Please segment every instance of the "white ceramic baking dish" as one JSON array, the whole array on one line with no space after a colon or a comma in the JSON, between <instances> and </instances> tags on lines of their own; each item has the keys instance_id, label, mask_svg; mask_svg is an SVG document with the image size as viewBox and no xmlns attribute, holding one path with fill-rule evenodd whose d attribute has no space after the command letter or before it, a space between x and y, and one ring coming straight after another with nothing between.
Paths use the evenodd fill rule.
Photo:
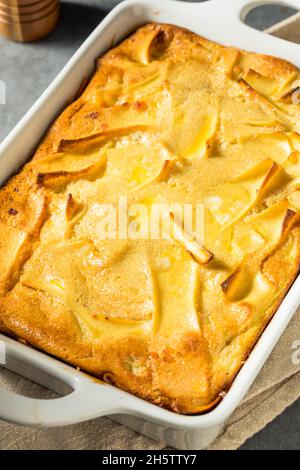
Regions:
<instances>
[{"instance_id":1,"label":"white ceramic baking dish","mask_svg":"<svg viewBox=\"0 0 300 470\"><path fill-rule=\"evenodd\" d=\"M278 310L248 358L222 402L211 412L198 416L183 416L160 408L107 384L103 384L61 362L7 337L0 335L0 339L6 344L7 354L6 367L47 387L65 396L44 400L25 397L0 388L0 417L5 420L25 425L52 427L75 423L110 414L118 421L148 436L180 449L201 449L207 447L222 430L227 420L241 401L280 337L300 302L300 275L292 286ZM55 80L0 146L0 182L4 181L28 159L42 136L55 117L74 96L82 80L93 72L96 58L141 24L153 21L171 23L186 27L207 38L228 45L278 56L291 61L300 67L300 46L265 34L247 27L242 20L252 6L276 2L240 0L213 0L203 3L186 3L167 0L128 0L117 6L96 29L76 53ZM300 0L288 0L286 4L298 8Z\"/></svg>"}]
</instances>

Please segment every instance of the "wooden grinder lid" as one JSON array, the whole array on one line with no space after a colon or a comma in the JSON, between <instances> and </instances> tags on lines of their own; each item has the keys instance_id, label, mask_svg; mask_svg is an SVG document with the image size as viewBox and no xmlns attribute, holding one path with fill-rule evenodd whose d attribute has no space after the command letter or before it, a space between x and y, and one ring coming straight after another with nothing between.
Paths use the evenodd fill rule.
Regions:
<instances>
[{"instance_id":1,"label":"wooden grinder lid","mask_svg":"<svg viewBox=\"0 0 300 470\"><path fill-rule=\"evenodd\" d=\"M59 0L0 0L0 34L8 39L19 42L28 42L37 40L45 36L53 30L58 20L59 16L60 4Z\"/></svg>"}]
</instances>

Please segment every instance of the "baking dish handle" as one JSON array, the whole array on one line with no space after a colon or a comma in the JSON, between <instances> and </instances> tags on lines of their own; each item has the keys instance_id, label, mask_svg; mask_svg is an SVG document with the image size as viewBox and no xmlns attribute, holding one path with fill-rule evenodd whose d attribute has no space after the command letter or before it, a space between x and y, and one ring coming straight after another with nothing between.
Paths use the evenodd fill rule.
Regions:
<instances>
[{"instance_id":1,"label":"baking dish handle","mask_svg":"<svg viewBox=\"0 0 300 470\"><path fill-rule=\"evenodd\" d=\"M74 390L67 396L51 399L41 399L25 397L14 392L1 388L0 391L0 418L6 421L27 426L50 427L69 425L85 421L105 415L118 413L126 411L123 405L124 397L118 390L109 385L97 383L84 377L84 380L80 380Z\"/></svg>"},{"instance_id":2,"label":"baking dish handle","mask_svg":"<svg viewBox=\"0 0 300 470\"><path fill-rule=\"evenodd\" d=\"M256 7L268 5L275 5L277 4L281 6L290 7L294 8L299 11L300 5L298 0L231 0L230 5L226 5L226 10L228 7L228 11L234 14L235 17L239 17L243 22L245 19L247 14ZM218 0L216 1L222 1Z\"/></svg>"},{"instance_id":3,"label":"baking dish handle","mask_svg":"<svg viewBox=\"0 0 300 470\"><path fill-rule=\"evenodd\" d=\"M300 49L299 45L277 37L269 35L262 31L257 30L245 24L245 17L254 7L272 4L283 5L293 7L299 11L300 5L299 0L286 0L282 1L274 0L230 0L230 2L224 2L224 0L212 0L198 4L200 14L205 12L210 16L214 16L213 39L220 42L235 46L237 42L232 39L237 38L238 45L242 49L249 50L249 45L259 53L276 56L294 63L300 68ZM208 38L210 35L209 24L204 23L203 29Z\"/></svg>"},{"instance_id":4,"label":"baking dish handle","mask_svg":"<svg viewBox=\"0 0 300 470\"><path fill-rule=\"evenodd\" d=\"M13 339L0 334L0 364L7 369L25 377L33 382L38 383L51 390L55 390L60 396L50 399L29 398L4 388L0 386L0 419L10 422L27 426L52 427L74 424L109 414L124 413L128 412L130 407L134 406L132 396L115 387L93 378L82 372Z\"/></svg>"}]
</instances>

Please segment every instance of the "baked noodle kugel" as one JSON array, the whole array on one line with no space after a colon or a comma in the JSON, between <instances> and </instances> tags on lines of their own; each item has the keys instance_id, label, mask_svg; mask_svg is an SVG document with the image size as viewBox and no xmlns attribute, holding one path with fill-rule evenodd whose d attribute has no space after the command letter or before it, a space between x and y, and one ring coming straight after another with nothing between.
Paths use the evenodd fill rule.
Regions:
<instances>
[{"instance_id":1,"label":"baked noodle kugel","mask_svg":"<svg viewBox=\"0 0 300 470\"><path fill-rule=\"evenodd\" d=\"M296 82L300 77L298 68L282 60L218 45L184 29L170 25L148 24L99 59L96 72L81 96L64 110L52 126L33 157L0 191L0 330L140 397L179 413L190 414L205 412L221 400L298 273L300 256L300 134L300 107L293 98ZM186 236L154 239L100 239L98 229L102 203L117 207L120 196L126 196L129 204L140 203L149 207L157 201L204 206L204 240L202 244Z\"/></svg>"}]
</instances>

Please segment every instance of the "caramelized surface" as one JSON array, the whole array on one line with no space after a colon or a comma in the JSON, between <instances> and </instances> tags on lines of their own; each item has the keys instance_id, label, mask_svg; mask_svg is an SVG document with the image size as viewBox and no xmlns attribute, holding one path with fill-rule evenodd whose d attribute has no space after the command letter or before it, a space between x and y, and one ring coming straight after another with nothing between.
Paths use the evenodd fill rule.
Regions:
<instances>
[{"instance_id":1,"label":"caramelized surface","mask_svg":"<svg viewBox=\"0 0 300 470\"><path fill-rule=\"evenodd\" d=\"M83 95L66 109L53 125L31 161L0 191L0 328L45 351L155 403L181 413L198 413L209 409L220 400L282 299L297 273L299 265L300 147L300 107L291 101L293 82L300 77L294 66L278 59L222 47L177 27L165 25L146 25L99 60L97 70ZM99 240L99 224L104 217L101 204L117 206L120 196L126 196L129 203L142 203L149 207L154 202L204 204L204 239L201 245L185 232L179 239L139 240Z\"/></svg>"}]
</instances>

